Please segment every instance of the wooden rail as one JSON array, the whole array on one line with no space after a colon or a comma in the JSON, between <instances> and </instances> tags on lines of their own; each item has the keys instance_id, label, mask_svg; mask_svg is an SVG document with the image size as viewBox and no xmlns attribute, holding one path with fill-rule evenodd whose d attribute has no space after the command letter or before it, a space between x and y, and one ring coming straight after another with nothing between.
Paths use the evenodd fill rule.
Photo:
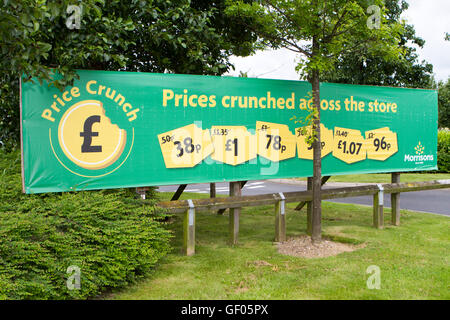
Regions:
<instances>
[{"instance_id":1,"label":"wooden rail","mask_svg":"<svg viewBox=\"0 0 450 320\"><path fill-rule=\"evenodd\" d=\"M194 245L192 239L188 239L195 236L193 219L195 220L195 212L215 212L222 209L236 209L244 207L248 207L266 205L275 205L276 225L276 241L285 241L286 237L284 213L284 206L286 203L299 202L308 202L312 201L312 190L307 191L265 194L249 196L234 196L219 198L169 201L159 202L158 206L167 210L171 213L185 213L185 221L191 223L185 223L186 227L184 231L185 244ZM423 182L381 184L327 189L322 190L322 200L371 195L373 196L373 220L375 228L383 228L383 202L384 194L391 194L398 195L399 193L450 188L450 179L448 180L439 180ZM392 207L392 220L394 225L399 225L399 208L395 203ZM185 254L192 254L195 252L194 248L185 246ZM236 233L232 238L236 239ZM235 234L236 230L232 230ZM237 243L233 240L233 244Z\"/></svg>"}]
</instances>

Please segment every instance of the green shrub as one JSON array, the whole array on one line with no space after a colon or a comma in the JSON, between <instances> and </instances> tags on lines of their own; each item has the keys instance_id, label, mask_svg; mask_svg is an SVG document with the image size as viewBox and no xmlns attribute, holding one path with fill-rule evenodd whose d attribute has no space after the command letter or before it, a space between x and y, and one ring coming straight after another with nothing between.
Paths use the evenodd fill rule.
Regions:
<instances>
[{"instance_id":1,"label":"green shrub","mask_svg":"<svg viewBox=\"0 0 450 320\"><path fill-rule=\"evenodd\" d=\"M441 173L442 172L450 173L450 130L446 129L445 129L438 131L438 169Z\"/></svg>"},{"instance_id":2,"label":"green shrub","mask_svg":"<svg viewBox=\"0 0 450 320\"><path fill-rule=\"evenodd\" d=\"M163 213L155 212L154 205L143 206L135 197L135 192L127 189L56 194L24 195L21 191L20 158L19 152L7 153L0 150L0 299L80 299L95 296L112 288L124 286L149 273L158 261L170 250L169 241L171 235L162 224ZM81 269L81 288L77 290L68 290L66 283L69 276L66 269L73 264Z\"/></svg>"}]
</instances>

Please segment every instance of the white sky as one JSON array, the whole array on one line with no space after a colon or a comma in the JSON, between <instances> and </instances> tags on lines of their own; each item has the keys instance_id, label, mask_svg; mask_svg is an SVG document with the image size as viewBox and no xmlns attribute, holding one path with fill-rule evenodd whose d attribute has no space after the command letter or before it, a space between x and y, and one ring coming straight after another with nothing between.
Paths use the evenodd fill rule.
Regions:
<instances>
[{"instance_id":1,"label":"white sky","mask_svg":"<svg viewBox=\"0 0 450 320\"><path fill-rule=\"evenodd\" d=\"M442 80L446 81L450 74L450 41L444 41L445 32L450 32L450 0L408 0L409 5L409 9L403 13L403 17L411 24L415 27L416 33L419 37L423 38L426 42L423 49L418 49L419 61L424 60L433 64L436 80ZM261 51L250 57L232 57L231 61L235 66L235 70L228 74L235 76L239 75L239 71L248 72L249 77L295 80L300 79L295 70L296 62L298 58L295 53L285 49L275 51L271 50Z\"/></svg>"}]
</instances>

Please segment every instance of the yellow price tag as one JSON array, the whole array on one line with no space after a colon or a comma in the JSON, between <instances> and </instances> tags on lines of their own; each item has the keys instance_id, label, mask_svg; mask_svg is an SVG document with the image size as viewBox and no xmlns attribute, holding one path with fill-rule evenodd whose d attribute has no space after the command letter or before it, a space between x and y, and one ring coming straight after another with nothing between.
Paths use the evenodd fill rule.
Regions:
<instances>
[{"instance_id":1,"label":"yellow price tag","mask_svg":"<svg viewBox=\"0 0 450 320\"><path fill-rule=\"evenodd\" d=\"M203 130L194 124L192 124L174 130L159 134L158 137L166 168L180 168L193 167L199 163L213 152L213 147L211 137L209 130Z\"/></svg>"},{"instance_id":2,"label":"yellow price tag","mask_svg":"<svg viewBox=\"0 0 450 320\"><path fill-rule=\"evenodd\" d=\"M256 132L258 139L258 154L274 162L283 160L294 157L296 153L296 139L294 134L292 134L287 125L258 121L256 123Z\"/></svg>"},{"instance_id":3,"label":"yellow price tag","mask_svg":"<svg viewBox=\"0 0 450 320\"><path fill-rule=\"evenodd\" d=\"M313 160L313 147L307 143L307 139L311 136L311 126L304 126L306 127L296 128L296 136L297 142L298 158ZM321 146L321 156L322 158L329 154L333 151L333 132L331 129L327 129L323 124L320 124Z\"/></svg>"},{"instance_id":4,"label":"yellow price tag","mask_svg":"<svg viewBox=\"0 0 450 320\"><path fill-rule=\"evenodd\" d=\"M387 127L382 128L365 132L367 149L367 155L368 159L383 161L390 157L398 151L397 134L393 132Z\"/></svg>"},{"instance_id":5,"label":"yellow price tag","mask_svg":"<svg viewBox=\"0 0 450 320\"><path fill-rule=\"evenodd\" d=\"M353 163L367 159L366 158L366 146L364 138L359 130L348 129L344 128L336 127L335 126L334 131L333 156L347 163Z\"/></svg>"},{"instance_id":6,"label":"yellow price tag","mask_svg":"<svg viewBox=\"0 0 450 320\"><path fill-rule=\"evenodd\" d=\"M211 129L211 134L214 148L214 152L211 157L214 160L235 166L250 160L256 158L256 137L247 131L247 128L243 126L213 126Z\"/></svg>"}]
</instances>

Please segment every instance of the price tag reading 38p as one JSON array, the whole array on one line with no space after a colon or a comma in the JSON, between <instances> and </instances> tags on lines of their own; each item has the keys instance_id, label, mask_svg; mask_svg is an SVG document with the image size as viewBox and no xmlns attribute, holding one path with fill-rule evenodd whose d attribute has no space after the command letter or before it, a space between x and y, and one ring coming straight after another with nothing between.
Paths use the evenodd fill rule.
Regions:
<instances>
[{"instance_id":1,"label":"price tag reading 38p","mask_svg":"<svg viewBox=\"0 0 450 320\"><path fill-rule=\"evenodd\" d=\"M180 168L193 167L199 163L214 151L209 130L203 130L194 124L193 124L157 135L163 156L166 168Z\"/></svg>"}]
</instances>

